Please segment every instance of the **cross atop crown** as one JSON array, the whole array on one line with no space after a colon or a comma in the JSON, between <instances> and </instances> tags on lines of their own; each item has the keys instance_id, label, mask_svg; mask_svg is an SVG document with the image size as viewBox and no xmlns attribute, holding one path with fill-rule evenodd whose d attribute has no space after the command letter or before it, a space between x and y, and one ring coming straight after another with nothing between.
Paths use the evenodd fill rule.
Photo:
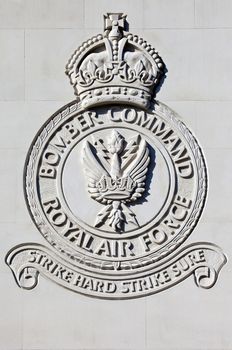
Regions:
<instances>
[{"instance_id":1,"label":"cross atop crown","mask_svg":"<svg viewBox=\"0 0 232 350\"><path fill-rule=\"evenodd\" d=\"M104 30L106 30L110 31L108 35L111 40L115 40L113 39L119 40L122 36L123 29L124 30L126 30L126 17L128 16L122 13L106 13L108 14L104 15Z\"/></svg>"}]
</instances>

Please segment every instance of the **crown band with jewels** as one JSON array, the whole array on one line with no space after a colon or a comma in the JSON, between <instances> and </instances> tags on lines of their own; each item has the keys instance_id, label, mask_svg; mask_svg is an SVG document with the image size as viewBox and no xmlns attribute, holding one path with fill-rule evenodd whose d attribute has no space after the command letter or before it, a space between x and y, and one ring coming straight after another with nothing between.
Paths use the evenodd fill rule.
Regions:
<instances>
[{"instance_id":1,"label":"crown band with jewels","mask_svg":"<svg viewBox=\"0 0 232 350\"><path fill-rule=\"evenodd\" d=\"M113 180L111 177L108 177L103 175L101 179L97 184L97 186L99 189L101 196L106 199L117 200L121 200L126 199L131 197L131 193L132 193L135 187L135 185L132 180L129 176Z\"/></svg>"},{"instance_id":2,"label":"crown band with jewels","mask_svg":"<svg viewBox=\"0 0 232 350\"><path fill-rule=\"evenodd\" d=\"M79 97L84 108L108 102L133 104L144 108L148 107L162 76L164 75L164 65L160 57L155 49L145 41L137 36L125 32L125 23L126 15L119 13L109 13L104 16L105 20L105 31L103 35L98 35L83 43L73 54L66 67L66 73L69 77L75 91L75 95Z\"/></svg>"}]
</instances>

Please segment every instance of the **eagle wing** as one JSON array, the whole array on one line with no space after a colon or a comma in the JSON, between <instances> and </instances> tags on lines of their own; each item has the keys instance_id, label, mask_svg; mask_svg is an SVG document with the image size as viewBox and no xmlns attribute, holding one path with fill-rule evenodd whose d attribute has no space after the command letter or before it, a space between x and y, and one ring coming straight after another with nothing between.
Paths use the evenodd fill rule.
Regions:
<instances>
[{"instance_id":1,"label":"eagle wing","mask_svg":"<svg viewBox=\"0 0 232 350\"><path fill-rule=\"evenodd\" d=\"M102 197L98 187L97 184L101 179L104 175L109 176L107 172L101 164L102 163L98 162L90 147L90 143L87 141L84 147L83 151L83 155L84 171L86 176L88 180L88 193L89 191L91 197L96 200L104 203L105 200Z\"/></svg>"},{"instance_id":2,"label":"eagle wing","mask_svg":"<svg viewBox=\"0 0 232 350\"><path fill-rule=\"evenodd\" d=\"M149 150L147 146L146 141L142 139L139 145L138 150L136 156L129 166L125 169L123 176L129 176L133 182L135 186L135 189L132 195L129 200L130 201L135 201L140 197L141 197L143 192L145 191L145 187L146 175L148 170L148 166L150 161Z\"/></svg>"}]
</instances>

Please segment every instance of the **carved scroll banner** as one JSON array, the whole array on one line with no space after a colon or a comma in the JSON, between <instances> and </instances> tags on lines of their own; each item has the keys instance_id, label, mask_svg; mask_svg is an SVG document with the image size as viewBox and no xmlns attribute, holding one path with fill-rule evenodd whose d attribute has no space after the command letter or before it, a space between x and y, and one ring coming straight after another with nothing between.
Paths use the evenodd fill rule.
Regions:
<instances>
[{"instance_id":1,"label":"carved scroll banner","mask_svg":"<svg viewBox=\"0 0 232 350\"><path fill-rule=\"evenodd\" d=\"M211 288L215 283L222 267L226 262L226 258L220 249L214 245L202 243L187 246L170 260L146 274L140 273L140 277L135 279L125 277L111 278L107 276L104 278L92 277L84 272L77 270L73 265L66 263L50 250L42 246L33 244L22 245L15 248L8 254L6 262L10 267L19 286L25 289L32 289L37 285L40 274L69 289L80 293L103 298L120 299L124 299L132 296L136 297L152 293L158 293L182 281L193 274L195 282L200 288Z\"/></svg>"},{"instance_id":2,"label":"carved scroll banner","mask_svg":"<svg viewBox=\"0 0 232 350\"><path fill-rule=\"evenodd\" d=\"M212 288L226 259L219 248L209 243L202 243L181 247L197 225L205 204L208 187L207 169L203 153L196 138L175 112L155 98L166 73L165 66L156 49L136 35L127 32L125 24L126 15L119 13L109 13L104 16L105 24L104 33L93 37L78 47L67 64L66 71L77 98L54 113L39 131L32 143L26 159L24 177L24 191L28 210L38 230L53 250L34 244L22 245L12 249L7 255L6 262L12 270L19 286L31 290L37 283L40 274L71 290L87 295L115 299L132 298L156 293L173 286L193 274L197 285L204 288Z\"/></svg>"}]
</instances>

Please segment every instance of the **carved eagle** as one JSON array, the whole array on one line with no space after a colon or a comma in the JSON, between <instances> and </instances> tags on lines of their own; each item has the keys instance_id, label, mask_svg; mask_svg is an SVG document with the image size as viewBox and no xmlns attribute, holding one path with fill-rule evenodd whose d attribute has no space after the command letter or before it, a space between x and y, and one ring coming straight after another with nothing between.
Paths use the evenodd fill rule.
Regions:
<instances>
[{"instance_id":1,"label":"carved eagle","mask_svg":"<svg viewBox=\"0 0 232 350\"><path fill-rule=\"evenodd\" d=\"M139 226L134 213L127 206L130 202L134 202L144 194L146 182L146 177L150 160L148 147L146 141L141 138L139 134L133 137L127 142L121 134L114 129L106 145L102 139L93 142L94 145L87 141L83 150L83 159L84 169L88 185L88 191L92 199L106 205L97 216L95 224L98 227L104 224L107 224L112 227L114 231L123 231L126 224L130 222L136 226Z\"/></svg>"}]
</instances>

